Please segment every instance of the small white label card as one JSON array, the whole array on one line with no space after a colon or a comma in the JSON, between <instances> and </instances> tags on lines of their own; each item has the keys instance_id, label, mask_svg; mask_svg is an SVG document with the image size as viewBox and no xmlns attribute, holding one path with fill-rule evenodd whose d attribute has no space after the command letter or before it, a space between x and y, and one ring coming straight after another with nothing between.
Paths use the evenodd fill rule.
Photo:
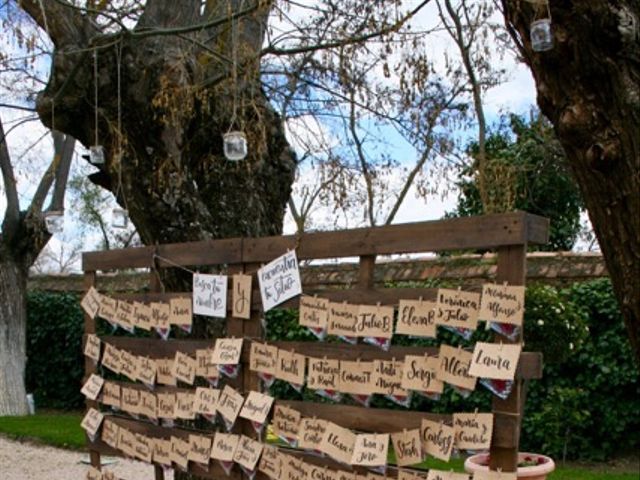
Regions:
<instances>
[{"instance_id":1,"label":"small white label card","mask_svg":"<svg viewBox=\"0 0 640 480\"><path fill-rule=\"evenodd\" d=\"M243 338L234 339L236 338L218 338L216 341L212 356L211 362L218 365L237 365L240 360L242 352Z\"/></svg>"},{"instance_id":2,"label":"small white label card","mask_svg":"<svg viewBox=\"0 0 640 480\"><path fill-rule=\"evenodd\" d=\"M174 414L174 418L191 420L195 418L195 414L193 409L195 401L195 394L190 392L176 392L176 398Z\"/></svg>"},{"instance_id":3,"label":"small white label card","mask_svg":"<svg viewBox=\"0 0 640 480\"><path fill-rule=\"evenodd\" d=\"M157 419L157 399L156 395L152 392L141 390L140 393L140 398L139 413L151 419Z\"/></svg>"},{"instance_id":4,"label":"small white label card","mask_svg":"<svg viewBox=\"0 0 640 480\"><path fill-rule=\"evenodd\" d=\"M407 466L421 463L423 459L422 454L422 444L420 434L420 429L407 430L391 434L391 438L398 466Z\"/></svg>"},{"instance_id":5,"label":"small white label card","mask_svg":"<svg viewBox=\"0 0 640 480\"><path fill-rule=\"evenodd\" d=\"M464 328L474 330L477 328L480 300L480 293L475 293L452 289L438 289L437 298L437 308L438 310L436 320L437 324L454 328Z\"/></svg>"},{"instance_id":6,"label":"small white label card","mask_svg":"<svg viewBox=\"0 0 640 480\"><path fill-rule=\"evenodd\" d=\"M512 380L514 379L522 348L522 344L502 344L477 342L474 349L473 356L469 371L469 374L475 377L502 380Z\"/></svg>"},{"instance_id":7,"label":"small white label card","mask_svg":"<svg viewBox=\"0 0 640 480\"><path fill-rule=\"evenodd\" d=\"M176 379L173 373L174 360L165 358L166 359L156 359L155 361L157 370L156 373L156 379L157 383L164 385L171 386L176 386Z\"/></svg>"},{"instance_id":8,"label":"small white label card","mask_svg":"<svg viewBox=\"0 0 640 480\"><path fill-rule=\"evenodd\" d=\"M229 462L233 461L234 455L240 439L240 436L236 434L228 434L220 432L216 432L214 438L211 453L211 458L217 460L225 462Z\"/></svg>"},{"instance_id":9,"label":"small white label card","mask_svg":"<svg viewBox=\"0 0 640 480\"><path fill-rule=\"evenodd\" d=\"M396 327L396 333L419 337L436 337L436 324L437 306L436 302L425 301L421 300L399 300L398 321Z\"/></svg>"},{"instance_id":10,"label":"small white label card","mask_svg":"<svg viewBox=\"0 0 640 480\"><path fill-rule=\"evenodd\" d=\"M453 413L453 425L455 432L455 439L456 447L461 450L471 450L476 451L489 449L491 445L493 426L493 413Z\"/></svg>"},{"instance_id":11,"label":"small white label card","mask_svg":"<svg viewBox=\"0 0 640 480\"><path fill-rule=\"evenodd\" d=\"M254 391L250 391L245 401L242 409L239 414L240 418L244 418L259 424L264 424L271 409L274 399L273 397Z\"/></svg>"},{"instance_id":12,"label":"small white label card","mask_svg":"<svg viewBox=\"0 0 640 480\"><path fill-rule=\"evenodd\" d=\"M350 464L372 467L386 466L387 462L389 439L389 434L358 434L356 437Z\"/></svg>"},{"instance_id":13,"label":"small white label card","mask_svg":"<svg viewBox=\"0 0 640 480\"><path fill-rule=\"evenodd\" d=\"M86 341L84 351L84 355L92 359L97 363L100 359L101 345L101 341L97 335L93 334L88 334L86 337Z\"/></svg>"},{"instance_id":14,"label":"small white label card","mask_svg":"<svg viewBox=\"0 0 640 480\"><path fill-rule=\"evenodd\" d=\"M253 471L255 469L263 449L263 444L260 442L241 434L238 445L234 454L233 461L241 465L249 471Z\"/></svg>"},{"instance_id":15,"label":"small white label card","mask_svg":"<svg viewBox=\"0 0 640 480\"><path fill-rule=\"evenodd\" d=\"M153 325L152 310L151 306L140 302L133 302L133 311L134 325L138 328L148 331L152 328Z\"/></svg>"},{"instance_id":16,"label":"small white label card","mask_svg":"<svg viewBox=\"0 0 640 480\"><path fill-rule=\"evenodd\" d=\"M374 373L375 367L374 362L366 361L340 361L340 375L339 388L340 392L356 395L369 395L374 393Z\"/></svg>"},{"instance_id":17,"label":"small white label card","mask_svg":"<svg viewBox=\"0 0 640 480\"><path fill-rule=\"evenodd\" d=\"M283 405L277 404L274 410L274 415L272 420L273 432L281 438L286 440L290 443L295 442L298 438L301 419L301 414L296 410L290 408Z\"/></svg>"},{"instance_id":18,"label":"small white label card","mask_svg":"<svg viewBox=\"0 0 640 480\"><path fill-rule=\"evenodd\" d=\"M306 417L301 419L298 435L298 448L319 451L320 445L324 436L327 424L327 420Z\"/></svg>"},{"instance_id":19,"label":"small white label card","mask_svg":"<svg viewBox=\"0 0 640 480\"><path fill-rule=\"evenodd\" d=\"M274 480L280 480L281 476L282 462L279 453L279 449L276 447L265 443L258 467L258 470Z\"/></svg>"},{"instance_id":20,"label":"small white label card","mask_svg":"<svg viewBox=\"0 0 640 480\"><path fill-rule=\"evenodd\" d=\"M157 393L157 414L159 418L170 419L175 419L176 401L176 397L175 393L163 392Z\"/></svg>"},{"instance_id":21,"label":"small white label card","mask_svg":"<svg viewBox=\"0 0 640 480\"><path fill-rule=\"evenodd\" d=\"M212 438L200 435L189 434L189 447L188 460L201 464L208 465L210 458L212 442Z\"/></svg>"},{"instance_id":22,"label":"small white label card","mask_svg":"<svg viewBox=\"0 0 640 480\"><path fill-rule=\"evenodd\" d=\"M177 350L174 360L173 367L173 376L179 380L190 385L194 384L196 365L196 361L191 357Z\"/></svg>"},{"instance_id":23,"label":"small white label card","mask_svg":"<svg viewBox=\"0 0 640 480\"><path fill-rule=\"evenodd\" d=\"M279 379L296 385L303 385L305 381L305 370L306 358L304 355L281 349L279 349L277 367L275 376Z\"/></svg>"},{"instance_id":24,"label":"small white label card","mask_svg":"<svg viewBox=\"0 0 640 480\"><path fill-rule=\"evenodd\" d=\"M472 353L464 350L460 348L456 348L448 345L441 345L439 355L440 364L437 374L437 378L441 381L468 390L474 390L477 382L477 378L469 374L469 369L472 359Z\"/></svg>"},{"instance_id":25,"label":"small white label card","mask_svg":"<svg viewBox=\"0 0 640 480\"><path fill-rule=\"evenodd\" d=\"M353 456L354 448L356 440L356 434L347 429L328 421L323 439L320 445L320 451L326 454L332 458L342 463L349 464Z\"/></svg>"},{"instance_id":26,"label":"small white label card","mask_svg":"<svg viewBox=\"0 0 640 480\"><path fill-rule=\"evenodd\" d=\"M298 262L295 251L289 251L258 270L258 277L263 306L265 312L282 303L302 293L301 282Z\"/></svg>"},{"instance_id":27,"label":"small white label card","mask_svg":"<svg viewBox=\"0 0 640 480\"><path fill-rule=\"evenodd\" d=\"M451 471L443 471L431 469L427 477L427 480L469 480L469 474L465 473L458 473Z\"/></svg>"},{"instance_id":28,"label":"small white label card","mask_svg":"<svg viewBox=\"0 0 640 480\"><path fill-rule=\"evenodd\" d=\"M178 437L172 436L171 439L171 455L170 455L172 462L178 465L184 470L186 470L188 466L188 457L190 446L189 442Z\"/></svg>"},{"instance_id":29,"label":"small white label card","mask_svg":"<svg viewBox=\"0 0 640 480\"><path fill-rule=\"evenodd\" d=\"M453 428L441 422L436 422L425 419L421 421L421 434L423 449L426 453L446 462L449 461L454 445L455 437L455 432Z\"/></svg>"},{"instance_id":30,"label":"small white label card","mask_svg":"<svg viewBox=\"0 0 640 480\"><path fill-rule=\"evenodd\" d=\"M433 393L443 393L443 382L437 378L437 373L440 363L438 357L425 355L421 356L405 355L404 367L401 386L406 389L410 390Z\"/></svg>"},{"instance_id":31,"label":"small white label card","mask_svg":"<svg viewBox=\"0 0 640 480\"><path fill-rule=\"evenodd\" d=\"M211 416L215 415L217 410L217 405L221 390L203 387L197 387L195 392L194 413Z\"/></svg>"},{"instance_id":32,"label":"small white label card","mask_svg":"<svg viewBox=\"0 0 640 480\"><path fill-rule=\"evenodd\" d=\"M479 318L482 320L517 325L522 325L524 313L525 293L525 286L514 286L490 284L485 284L483 287L480 308Z\"/></svg>"},{"instance_id":33,"label":"small white label card","mask_svg":"<svg viewBox=\"0 0 640 480\"><path fill-rule=\"evenodd\" d=\"M302 295L300 299L299 318L299 324L312 329L324 330L328 327L329 305L329 300L315 296Z\"/></svg>"},{"instance_id":34,"label":"small white label card","mask_svg":"<svg viewBox=\"0 0 640 480\"><path fill-rule=\"evenodd\" d=\"M101 296L96 289L92 285L89 289L81 301L81 307L90 318L95 318L100 309L100 298Z\"/></svg>"},{"instance_id":35,"label":"small white label card","mask_svg":"<svg viewBox=\"0 0 640 480\"><path fill-rule=\"evenodd\" d=\"M360 305L358 309L358 320L356 330L357 337L370 337L390 339L393 334L393 327L394 311L393 307L377 305Z\"/></svg>"},{"instance_id":36,"label":"small white label card","mask_svg":"<svg viewBox=\"0 0 640 480\"><path fill-rule=\"evenodd\" d=\"M226 318L227 306L227 299L228 279L226 275L221 275L199 274L193 274L193 313L197 315L201 315L220 318Z\"/></svg>"},{"instance_id":37,"label":"small white label card","mask_svg":"<svg viewBox=\"0 0 640 480\"><path fill-rule=\"evenodd\" d=\"M189 330L192 324L192 302L191 298L184 298L174 298L170 299L170 324L178 326L185 330Z\"/></svg>"},{"instance_id":38,"label":"small white label card","mask_svg":"<svg viewBox=\"0 0 640 480\"><path fill-rule=\"evenodd\" d=\"M346 303L347 302L340 303L330 302L329 306L328 325L327 334L345 337L357 337L357 331L359 306Z\"/></svg>"},{"instance_id":39,"label":"small white label card","mask_svg":"<svg viewBox=\"0 0 640 480\"><path fill-rule=\"evenodd\" d=\"M254 341L251 342L250 363L250 370L255 372L262 373L269 375L275 375L277 367L278 349L277 347Z\"/></svg>"},{"instance_id":40,"label":"small white label card","mask_svg":"<svg viewBox=\"0 0 640 480\"><path fill-rule=\"evenodd\" d=\"M251 312L252 286L252 275L236 274L232 276L232 316L236 318L245 319L249 319Z\"/></svg>"},{"instance_id":41,"label":"small white label card","mask_svg":"<svg viewBox=\"0 0 640 480\"><path fill-rule=\"evenodd\" d=\"M153 438L153 462L158 463L165 466L171 466L171 441L160 438Z\"/></svg>"},{"instance_id":42,"label":"small white label card","mask_svg":"<svg viewBox=\"0 0 640 480\"><path fill-rule=\"evenodd\" d=\"M237 417L240 412L244 402L244 397L238 392L228 385L226 385L223 389L220 395L217 408L218 411L226 421L233 425Z\"/></svg>"},{"instance_id":43,"label":"small white label card","mask_svg":"<svg viewBox=\"0 0 640 480\"><path fill-rule=\"evenodd\" d=\"M104 418L103 414L94 408L90 408L87 412L83 419L81 423L81 428L83 428L89 436L90 438L94 438Z\"/></svg>"},{"instance_id":44,"label":"small white label card","mask_svg":"<svg viewBox=\"0 0 640 480\"><path fill-rule=\"evenodd\" d=\"M473 480L517 480L517 473L513 472L483 471L476 471L473 475Z\"/></svg>"},{"instance_id":45,"label":"small white label card","mask_svg":"<svg viewBox=\"0 0 640 480\"><path fill-rule=\"evenodd\" d=\"M92 373L85 383L81 390L81 392L87 399L92 400L96 400L102 388L104 383L104 379L98 375Z\"/></svg>"},{"instance_id":46,"label":"small white label card","mask_svg":"<svg viewBox=\"0 0 640 480\"><path fill-rule=\"evenodd\" d=\"M105 381L102 390L102 394L101 403L105 405L114 407L118 409L121 407L121 390L119 385L113 382Z\"/></svg>"}]
</instances>

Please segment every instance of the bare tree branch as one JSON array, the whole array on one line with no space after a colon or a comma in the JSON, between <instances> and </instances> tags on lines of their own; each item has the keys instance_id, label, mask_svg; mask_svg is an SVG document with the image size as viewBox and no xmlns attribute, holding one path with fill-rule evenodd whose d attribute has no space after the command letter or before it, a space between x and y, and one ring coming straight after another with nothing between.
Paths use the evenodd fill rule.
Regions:
<instances>
[{"instance_id":1,"label":"bare tree branch","mask_svg":"<svg viewBox=\"0 0 640 480\"><path fill-rule=\"evenodd\" d=\"M19 220L19 214L20 208L16 182L10 158L4 128L0 117L0 168L3 179L7 204L3 226L3 233L8 234L14 231Z\"/></svg>"},{"instance_id":2,"label":"bare tree branch","mask_svg":"<svg viewBox=\"0 0 640 480\"><path fill-rule=\"evenodd\" d=\"M38 25L47 32L55 46L58 47L69 44L75 44L86 38L84 33L86 28L90 25L88 18L81 15L81 13L71 8L70 4L63 0L20 0L20 5Z\"/></svg>"}]
</instances>

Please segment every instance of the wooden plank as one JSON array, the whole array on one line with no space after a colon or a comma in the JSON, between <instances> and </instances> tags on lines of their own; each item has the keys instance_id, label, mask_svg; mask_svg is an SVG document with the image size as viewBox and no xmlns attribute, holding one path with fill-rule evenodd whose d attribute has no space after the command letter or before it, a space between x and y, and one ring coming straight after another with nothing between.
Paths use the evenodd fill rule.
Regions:
<instances>
[{"instance_id":1,"label":"wooden plank","mask_svg":"<svg viewBox=\"0 0 640 480\"><path fill-rule=\"evenodd\" d=\"M178 351L195 357L196 350L209 348L213 348L216 340L208 339L175 339L163 340L146 337L103 336L101 340L118 348L126 350L136 355L148 356L150 358L173 358Z\"/></svg>"}]
</instances>

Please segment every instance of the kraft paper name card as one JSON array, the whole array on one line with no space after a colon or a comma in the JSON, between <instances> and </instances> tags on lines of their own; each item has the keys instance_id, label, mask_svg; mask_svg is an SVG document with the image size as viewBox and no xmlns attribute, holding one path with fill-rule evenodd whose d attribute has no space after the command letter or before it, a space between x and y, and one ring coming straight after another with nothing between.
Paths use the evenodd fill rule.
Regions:
<instances>
[{"instance_id":1,"label":"kraft paper name card","mask_svg":"<svg viewBox=\"0 0 640 480\"><path fill-rule=\"evenodd\" d=\"M517 480L517 474L514 472L508 472L486 471L478 471L473 473L473 480Z\"/></svg>"},{"instance_id":2,"label":"kraft paper name card","mask_svg":"<svg viewBox=\"0 0 640 480\"><path fill-rule=\"evenodd\" d=\"M112 382L106 381L103 386L102 390L102 394L101 403L107 406L111 406L117 408L117 409L121 408L121 389L119 385Z\"/></svg>"},{"instance_id":3,"label":"kraft paper name card","mask_svg":"<svg viewBox=\"0 0 640 480\"><path fill-rule=\"evenodd\" d=\"M177 350L174 360L173 367L173 376L177 379L192 386L195 379L196 363L195 359Z\"/></svg>"},{"instance_id":4,"label":"kraft paper name card","mask_svg":"<svg viewBox=\"0 0 640 480\"><path fill-rule=\"evenodd\" d=\"M282 480L306 480L306 471L302 465L303 461L302 460L291 455L281 454L283 464L282 471Z\"/></svg>"},{"instance_id":5,"label":"kraft paper name card","mask_svg":"<svg viewBox=\"0 0 640 480\"><path fill-rule=\"evenodd\" d=\"M521 344L501 344L477 342L475 346L469 372L469 374L475 377L503 380L513 380L516 372L522 348Z\"/></svg>"},{"instance_id":6,"label":"kraft paper name card","mask_svg":"<svg viewBox=\"0 0 640 480\"><path fill-rule=\"evenodd\" d=\"M408 395L408 391L402 388L402 378L404 366L404 362L392 360L388 361L384 360L374 360L374 393L378 393L388 395L399 396L403 397Z\"/></svg>"},{"instance_id":7,"label":"kraft paper name card","mask_svg":"<svg viewBox=\"0 0 640 480\"><path fill-rule=\"evenodd\" d=\"M356 337L357 335L358 318L359 306L346 303L347 302L340 303L330 302L329 307L328 324L327 333L331 335L347 337Z\"/></svg>"},{"instance_id":8,"label":"kraft paper name card","mask_svg":"<svg viewBox=\"0 0 640 480\"><path fill-rule=\"evenodd\" d=\"M122 451L126 456L131 457L135 457L135 445L137 441L134 434L124 427L120 427L118 430L118 440L117 449Z\"/></svg>"},{"instance_id":9,"label":"kraft paper name card","mask_svg":"<svg viewBox=\"0 0 640 480\"><path fill-rule=\"evenodd\" d=\"M323 439L320 445L320 451L326 454L332 458L342 463L349 464L353 455L356 439L356 435L349 430L341 427L331 422L328 422Z\"/></svg>"},{"instance_id":10,"label":"kraft paper name card","mask_svg":"<svg viewBox=\"0 0 640 480\"><path fill-rule=\"evenodd\" d=\"M170 329L171 309L169 303L159 302L153 302L150 304L152 319L152 325L155 329L160 330L166 330Z\"/></svg>"},{"instance_id":11,"label":"kraft paper name card","mask_svg":"<svg viewBox=\"0 0 640 480\"><path fill-rule=\"evenodd\" d=\"M92 373L85 383L81 390L81 392L87 399L92 400L96 400L104 384L104 379L98 375Z\"/></svg>"},{"instance_id":12,"label":"kraft paper name card","mask_svg":"<svg viewBox=\"0 0 640 480\"><path fill-rule=\"evenodd\" d=\"M323 359L308 357L308 365L307 388L314 390L324 390L337 391L339 390L340 368L340 361L331 359Z\"/></svg>"},{"instance_id":13,"label":"kraft paper name card","mask_svg":"<svg viewBox=\"0 0 640 480\"><path fill-rule=\"evenodd\" d=\"M171 442L172 441L160 438L154 438L153 441L153 462L166 466L171 466Z\"/></svg>"},{"instance_id":14,"label":"kraft paper name card","mask_svg":"<svg viewBox=\"0 0 640 480\"><path fill-rule=\"evenodd\" d=\"M390 339L393 334L393 327L394 311L393 307L374 305L360 305L358 309L358 319L356 329L357 336L362 337L370 337Z\"/></svg>"},{"instance_id":15,"label":"kraft paper name card","mask_svg":"<svg viewBox=\"0 0 640 480\"><path fill-rule=\"evenodd\" d=\"M120 373L124 375L134 382L138 379L139 362L138 357L125 350L120 350Z\"/></svg>"},{"instance_id":16,"label":"kraft paper name card","mask_svg":"<svg viewBox=\"0 0 640 480\"><path fill-rule=\"evenodd\" d=\"M477 382L477 378L469 374L469 369L472 359L472 353L464 350L446 345L441 345L439 353L439 358L440 364L437 374L437 378L441 381L468 390L474 390Z\"/></svg>"},{"instance_id":17,"label":"kraft paper name card","mask_svg":"<svg viewBox=\"0 0 640 480\"><path fill-rule=\"evenodd\" d=\"M226 275L193 274L193 314L221 318L226 318L227 308L227 299L228 279Z\"/></svg>"},{"instance_id":18,"label":"kraft paper name card","mask_svg":"<svg viewBox=\"0 0 640 480\"><path fill-rule=\"evenodd\" d=\"M184 470L187 470L188 464L189 442L178 437L172 436L171 439L171 461L179 466Z\"/></svg>"},{"instance_id":19,"label":"kraft paper name card","mask_svg":"<svg viewBox=\"0 0 640 480\"><path fill-rule=\"evenodd\" d=\"M285 406L277 404L274 410L274 415L272 421L273 432L280 437L291 441L295 441L298 439L301 420L301 415L298 411Z\"/></svg>"},{"instance_id":20,"label":"kraft paper name card","mask_svg":"<svg viewBox=\"0 0 640 480\"><path fill-rule=\"evenodd\" d=\"M440 362L438 357L425 355L421 356L407 355L404 360L401 386L405 389L422 392L437 393L442 393L444 384L437 378Z\"/></svg>"},{"instance_id":21,"label":"kraft paper name card","mask_svg":"<svg viewBox=\"0 0 640 480\"><path fill-rule=\"evenodd\" d=\"M174 359L155 359L156 367L156 380L158 384L170 386L176 386L177 382L175 377L173 373L174 367Z\"/></svg>"},{"instance_id":22,"label":"kraft paper name card","mask_svg":"<svg viewBox=\"0 0 640 480\"><path fill-rule=\"evenodd\" d=\"M306 327L319 330L323 330L327 328L328 324L329 310L329 300L313 296L302 295L300 299L299 318L299 324Z\"/></svg>"},{"instance_id":23,"label":"kraft paper name card","mask_svg":"<svg viewBox=\"0 0 640 480\"><path fill-rule=\"evenodd\" d=\"M339 388L340 392L356 395L368 395L372 394L374 390L373 385L374 372L375 368L374 362L364 361L340 361L340 377Z\"/></svg>"},{"instance_id":24,"label":"kraft paper name card","mask_svg":"<svg viewBox=\"0 0 640 480\"><path fill-rule=\"evenodd\" d=\"M117 304L118 304L117 300L111 298L106 295L100 295L100 301L99 316L111 323L114 323L116 320Z\"/></svg>"},{"instance_id":25,"label":"kraft paper name card","mask_svg":"<svg viewBox=\"0 0 640 480\"><path fill-rule=\"evenodd\" d=\"M427 480L469 480L469 474L463 473L458 473L449 471L449 472L431 469L427 477Z\"/></svg>"},{"instance_id":26,"label":"kraft paper name card","mask_svg":"<svg viewBox=\"0 0 640 480\"><path fill-rule=\"evenodd\" d=\"M96 362L100 361L101 342L98 336L93 334L87 334L86 339L84 351L84 355L92 359Z\"/></svg>"},{"instance_id":27,"label":"kraft paper name card","mask_svg":"<svg viewBox=\"0 0 640 480\"><path fill-rule=\"evenodd\" d=\"M455 432L453 428L441 422L436 422L423 419L421 425L421 434L423 449L426 453L446 462L449 461L454 445L455 437Z\"/></svg>"},{"instance_id":28,"label":"kraft paper name card","mask_svg":"<svg viewBox=\"0 0 640 480\"><path fill-rule=\"evenodd\" d=\"M100 309L100 300L101 296L96 289L92 285L89 289L84 296L81 301L81 306L84 311L89 317L93 319L98 313Z\"/></svg>"},{"instance_id":29,"label":"kraft paper name card","mask_svg":"<svg viewBox=\"0 0 640 480\"><path fill-rule=\"evenodd\" d=\"M477 328L480 300L480 294L476 293L450 289L439 289L437 295L437 308L438 310L436 320L437 324L454 328L464 328L474 330Z\"/></svg>"},{"instance_id":30,"label":"kraft paper name card","mask_svg":"<svg viewBox=\"0 0 640 480\"><path fill-rule=\"evenodd\" d=\"M414 471L405 470L399 469L398 474L397 480L425 480L429 477L427 473L422 473Z\"/></svg>"},{"instance_id":31,"label":"kraft paper name card","mask_svg":"<svg viewBox=\"0 0 640 480\"><path fill-rule=\"evenodd\" d=\"M275 375L277 367L278 349L277 347L266 344L253 341L251 344L250 361L250 370L255 372L262 373L269 375Z\"/></svg>"},{"instance_id":32,"label":"kraft paper name card","mask_svg":"<svg viewBox=\"0 0 640 480\"><path fill-rule=\"evenodd\" d=\"M176 400L175 404L174 417L178 419L182 419L193 420L195 417L194 408L195 398L195 394L190 392L176 392Z\"/></svg>"},{"instance_id":33,"label":"kraft paper name card","mask_svg":"<svg viewBox=\"0 0 640 480\"><path fill-rule=\"evenodd\" d=\"M146 331L150 331L153 326L153 321L152 310L151 306L145 304L140 302L133 302L133 314L134 324L136 327Z\"/></svg>"},{"instance_id":34,"label":"kraft paper name card","mask_svg":"<svg viewBox=\"0 0 640 480\"><path fill-rule=\"evenodd\" d=\"M258 270L257 274L264 312L268 311L274 307L302 293L301 282L298 262L295 251L289 251Z\"/></svg>"},{"instance_id":35,"label":"kraft paper name card","mask_svg":"<svg viewBox=\"0 0 640 480\"><path fill-rule=\"evenodd\" d=\"M253 471L255 469L263 449L263 444L246 436L241 435L238 445L234 454L233 461L239 464L249 471Z\"/></svg>"},{"instance_id":36,"label":"kraft paper name card","mask_svg":"<svg viewBox=\"0 0 640 480\"><path fill-rule=\"evenodd\" d=\"M189 328L192 324L192 298L172 298L169 303L170 307L170 324L179 326L183 328Z\"/></svg>"},{"instance_id":37,"label":"kraft paper name card","mask_svg":"<svg viewBox=\"0 0 640 480\"><path fill-rule=\"evenodd\" d=\"M128 330L132 332L134 325L134 316L133 305L132 303L120 300L118 303L116 314L116 321L119 325Z\"/></svg>"},{"instance_id":38,"label":"kraft paper name card","mask_svg":"<svg viewBox=\"0 0 640 480\"><path fill-rule=\"evenodd\" d=\"M274 398L256 391L250 391L239 414L240 417L254 422L258 424L264 424L271 409L274 399Z\"/></svg>"},{"instance_id":39,"label":"kraft paper name card","mask_svg":"<svg viewBox=\"0 0 640 480\"><path fill-rule=\"evenodd\" d=\"M455 433L455 439L456 447L461 450L471 450L476 451L489 449L491 445L493 426L493 414L489 413L455 413L453 416L453 425Z\"/></svg>"},{"instance_id":40,"label":"kraft paper name card","mask_svg":"<svg viewBox=\"0 0 640 480\"><path fill-rule=\"evenodd\" d=\"M212 438L200 435L189 434L189 445L188 460L199 464L208 465L210 458L212 442Z\"/></svg>"},{"instance_id":41,"label":"kraft paper name card","mask_svg":"<svg viewBox=\"0 0 640 480\"><path fill-rule=\"evenodd\" d=\"M479 316L481 320L510 324L521 326L523 322L524 310L525 290L525 286L514 286L490 284L483 285Z\"/></svg>"},{"instance_id":42,"label":"kraft paper name card","mask_svg":"<svg viewBox=\"0 0 640 480\"><path fill-rule=\"evenodd\" d=\"M92 439L96 434L101 425L104 418L103 414L94 408L90 408L87 412L82 421L81 426Z\"/></svg>"},{"instance_id":43,"label":"kraft paper name card","mask_svg":"<svg viewBox=\"0 0 640 480\"><path fill-rule=\"evenodd\" d=\"M298 385L303 385L305 381L305 372L306 356L297 353L279 349L278 352L278 358L275 376L279 379L284 381Z\"/></svg>"},{"instance_id":44,"label":"kraft paper name card","mask_svg":"<svg viewBox=\"0 0 640 480\"><path fill-rule=\"evenodd\" d=\"M219 377L219 373L218 366L212 360L213 350L209 349L201 349L196 351L196 376L205 378L210 380L214 380Z\"/></svg>"},{"instance_id":45,"label":"kraft paper name card","mask_svg":"<svg viewBox=\"0 0 640 480\"><path fill-rule=\"evenodd\" d=\"M152 440L148 437L144 435L140 434L135 434L136 442L134 447L135 453L135 457L144 462L150 463L152 459L153 449Z\"/></svg>"},{"instance_id":46,"label":"kraft paper name card","mask_svg":"<svg viewBox=\"0 0 640 480\"><path fill-rule=\"evenodd\" d=\"M138 357L138 365L137 380L138 380L147 385L154 386L156 378L157 366L155 360L150 359L147 357Z\"/></svg>"},{"instance_id":47,"label":"kraft paper name card","mask_svg":"<svg viewBox=\"0 0 640 480\"><path fill-rule=\"evenodd\" d=\"M258 470L274 480L280 480L281 476L282 464L278 448L267 444L263 445L263 451L258 466Z\"/></svg>"},{"instance_id":48,"label":"kraft paper name card","mask_svg":"<svg viewBox=\"0 0 640 480\"><path fill-rule=\"evenodd\" d=\"M115 373L120 373L121 365L120 357L121 355L121 351L112 345L107 343L105 346L104 352L102 358L102 365L110 370Z\"/></svg>"},{"instance_id":49,"label":"kraft paper name card","mask_svg":"<svg viewBox=\"0 0 640 480\"><path fill-rule=\"evenodd\" d=\"M436 338L436 324L437 306L436 302L417 300L399 300L398 319L396 329L396 333L419 337L425 337Z\"/></svg>"},{"instance_id":50,"label":"kraft paper name card","mask_svg":"<svg viewBox=\"0 0 640 480\"><path fill-rule=\"evenodd\" d=\"M240 439L240 436L236 434L228 434L220 432L216 432L213 441L211 453L211 458L223 462L232 462Z\"/></svg>"},{"instance_id":51,"label":"kraft paper name card","mask_svg":"<svg viewBox=\"0 0 640 480\"><path fill-rule=\"evenodd\" d=\"M244 397L238 392L228 385L226 385L223 389L220 395L217 407L218 412L230 423L234 423L240 412L244 402Z\"/></svg>"},{"instance_id":52,"label":"kraft paper name card","mask_svg":"<svg viewBox=\"0 0 640 480\"><path fill-rule=\"evenodd\" d=\"M389 440L389 434L358 434L356 437L350 464L372 467L380 467L387 465L387 459Z\"/></svg>"},{"instance_id":53,"label":"kraft paper name card","mask_svg":"<svg viewBox=\"0 0 640 480\"><path fill-rule=\"evenodd\" d=\"M300 423L300 426L298 434L298 448L300 448L315 451L319 451L321 442L322 442L326 429L327 421L325 420L314 418L303 418Z\"/></svg>"},{"instance_id":54,"label":"kraft paper name card","mask_svg":"<svg viewBox=\"0 0 640 480\"><path fill-rule=\"evenodd\" d=\"M194 405L193 409L194 413L211 416L216 415L218 401L220 394L220 390L216 389L201 387L196 388Z\"/></svg>"},{"instance_id":55,"label":"kraft paper name card","mask_svg":"<svg viewBox=\"0 0 640 480\"><path fill-rule=\"evenodd\" d=\"M237 274L232 276L232 316L236 318L245 319L249 319L251 312L252 286L252 275Z\"/></svg>"},{"instance_id":56,"label":"kraft paper name card","mask_svg":"<svg viewBox=\"0 0 640 480\"><path fill-rule=\"evenodd\" d=\"M213 364L222 365L237 365L240 360L242 351L243 339L241 338L237 339L233 338L218 338L216 341L211 360Z\"/></svg>"},{"instance_id":57,"label":"kraft paper name card","mask_svg":"<svg viewBox=\"0 0 640 480\"><path fill-rule=\"evenodd\" d=\"M175 419L176 401L176 393L165 393L161 392L157 394L157 414L159 418L168 419Z\"/></svg>"},{"instance_id":58,"label":"kraft paper name card","mask_svg":"<svg viewBox=\"0 0 640 480\"><path fill-rule=\"evenodd\" d=\"M121 390L122 397L121 398L121 407L124 411L129 413L133 415L139 415L140 399L140 391L136 389L126 387L122 387Z\"/></svg>"},{"instance_id":59,"label":"kraft paper name card","mask_svg":"<svg viewBox=\"0 0 640 480\"><path fill-rule=\"evenodd\" d=\"M157 411L157 399L156 395L152 392L141 390L140 394L139 413L149 418L154 420L158 418Z\"/></svg>"},{"instance_id":60,"label":"kraft paper name card","mask_svg":"<svg viewBox=\"0 0 640 480\"><path fill-rule=\"evenodd\" d=\"M106 419L103 421L101 437L102 441L111 447L115 449L118 445L119 433L119 426L109 419Z\"/></svg>"},{"instance_id":61,"label":"kraft paper name card","mask_svg":"<svg viewBox=\"0 0 640 480\"><path fill-rule=\"evenodd\" d=\"M407 430L391 434L391 438L398 466L407 466L421 463L423 459L422 454L422 445L420 433L420 429Z\"/></svg>"}]
</instances>

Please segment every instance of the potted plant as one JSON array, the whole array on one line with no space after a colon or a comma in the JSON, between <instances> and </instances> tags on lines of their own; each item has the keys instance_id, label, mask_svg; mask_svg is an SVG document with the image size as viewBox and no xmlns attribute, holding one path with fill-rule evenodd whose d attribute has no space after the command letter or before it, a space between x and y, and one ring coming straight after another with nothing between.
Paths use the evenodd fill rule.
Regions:
<instances>
[{"instance_id":1,"label":"potted plant","mask_svg":"<svg viewBox=\"0 0 640 480\"><path fill-rule=\"evenodd\" d=\"M545 480L548 474L555 470L555 463L550 457L538 454L530 453L519 453L518 458L517 479L521 478L529 480ZM480 453L467 458L464 464L465 471L472 473L479 471L488 471L490 458L489 453Z\"/></svg>"}]
</instances>

